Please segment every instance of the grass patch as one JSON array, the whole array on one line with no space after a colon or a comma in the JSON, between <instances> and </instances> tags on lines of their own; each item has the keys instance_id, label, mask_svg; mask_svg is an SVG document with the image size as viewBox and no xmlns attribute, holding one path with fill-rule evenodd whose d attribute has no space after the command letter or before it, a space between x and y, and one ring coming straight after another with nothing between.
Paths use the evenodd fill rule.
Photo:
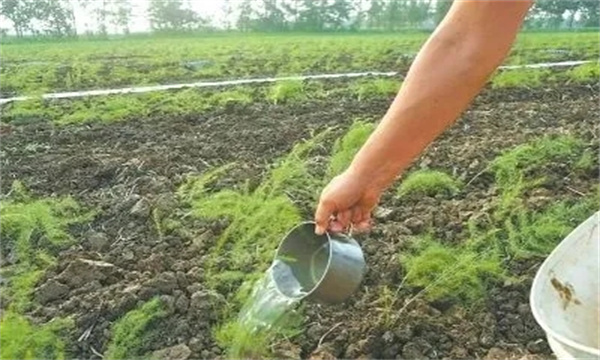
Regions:
<instances>
[{"instance_id":1,"label":"grass patch","mask_svg":"<svg viewBox=\"0 0 600 360\"><path fill-rule=\"evenodd\" d=\"M530 69L524 68L522 69L508 69L499 71L492 79L492 88L529 87L540 87L550 76L552 71L545 69Z\"/></svg>"},{"instance_id":2,"label":"grass patch","mask_svg":"<svg viewBox=\"0 0 600 360\"><path fill-rule=\"evenodd\" d=\"M5 260L9 255L15 259L14 264L2 267L2 277L8 280L8 286L2 289L8 297L8 304L2 315L0 330L2 341L0 352L0 359L65 359L65 346L61 338L61 332L73 324L67 319L55 319L48 323L40 325L31 324L22 314L30 309L33 305L31 298L32 292L47 267L55 263L54 253L75 241L67 232L70 225L90 220L94 213L84 212L72 198L44 199L33 199L20 182L14 182L9 196L0 203L0 216L2 220L0 228L0 236L2 240L2 255Z\"/></svg>"},{"instance_id":3,"label":"grass patch","mask_svg":"<svg viewBox=\"0 0 600 360\"><path fill-rule=\"evenodd\" d=\"M434 196L439 194L454 195L460 191L461 183L449 175L443 172L434 170L420 170L410 173L405 180L403 180L398 190L398 196L403 197L414 194L423 196Z\"/></svg>"},{"instance_id":4,"label":"grass patch","mask_svg":"<svg viewBox=\"0 0 600 360\"><path fill-rule=\"evenodd\" d=\"M0 321L0 337L2 340L2 346L0 349L0 359L4 360L23 359L39 359L58 360L65 359L65 344L61 338L60 334L73 325L72 321L64 319L56 319L45 324L37 326L33 324L23 316L13 311L9 310L4 312Z\"/></svg>"},{"instance_id":5,"label":"grass patch","mask_svg":"<svg viewBox=\"0 0 600 360\"><path fill-rule=\"evenodd\" d=\"M575 169L582 171L592 171L598 168L598 154L590 150L586 150L575 164Z\"/></svg>"},{"instance_id":6,"label":"grass patch","mask_svg":"<svg viewBox=\"0 0 600 360\"><path fill-rule=\"evenodd\" d=\"M144 348L145 340L144 335L153 322L166 314L159 299L155 298L145 303L139 308L129 311L121 318L114 323L111 329L112 337L104 354L105 359L137 359L142 357Z\"/></svg>"},{"instance_id":7,"label":"grass patch","mask_svg":"<svg viewBox=\"0 0 600 360\"><path fill-rule=\"evenodd\" d=\"M360 149L374 130L376 125L372 123L360 120L356 120L351 126L344 136L336 140L333 149L333 154L330 159L327 171L327 178L331 178L343 172L350 164L356 154Z\"/></svg>"},{"instance_id":8,"label":"grass patch","mask_svg":"<svg viewBox=\"0 0 600 360\"><path fill-rule=\"evenodd\" d=\"M187 89L175 91L160 91L142 94L134 94L114 95L64 100L47 100L37 99L15 102L7 105L3 112L3 123L21 124L48 121L58 125L77 124L92 122L98 122L109 123L144 117L167 115L173 116L178 115L197 114L217 108L229 106L235 104L244 105L253 102L252 89L240 87L230 90L209 91L196 89Z\"/></svg>"},{"instance_id":9,"label":"grass patch","mask_svg":"<svg viewBox=\"0 0 600 360\"><path fill-rule=\"evenodd\" d=\"M0 232L3 257L10 255L17 257L14 265L4 267L2 272L9 280L8 294L11 308L19 312L24 311L30 306L30 295L45 268L54 263L54 258L51 254L73 243L74 239L68 234L67 229L71 225L88 221L93 217L93 213L83 212L79 205L71 198L45 199L34 199L29 195L20 182L14 182L10 198L1 202L0 207L0 216L2 220Z\"/></svg>"},{"instance_id":10,"label":"grass patch","mask_svg":"<svg viewBox=\"0 0 600 360\"><path fill-rule=\"evenodd\" d=\"M326 130L295 146L289 154L277 161L259 186L253 189L246 185L237 190L225 189L215 192L210 191L210 185L233 165L216 169L201 176L189 178L178 190L178 197L191 207L191 215L207 219L227 218L230 222L226 229L220 235L209 257L207 268L207 278L209 285L222 293L229 294L228 303L222 314L223 321L214 334L221 345L228 350L230 356L259 357L269 356L268 344L275 338L297 333L300 324L293 319L295 313L269 313L267 320L274 323L268 328L255 328L239 322L233 314L253 304L253 289L271 262L276 248L283 236L294 226L301 222L303 217L297 204L316 201L319 190L327 179L314 173L311 164L313 152L331 132ZM336 142L328 168L329 174L333 174L346 166L372 130L373 125L365 122L356 121L346 135Z\"/></svg>"},{"instance_id":11,"label":"grass patch","mask_svg":"<svg viewBox=\"0 0 600 360\"><path fill-rule=\"evenodd\" d=\"M595 80L596 82L600 80L600 63L596 62L594 63L589 63L580 65L568 70L567 73L567 77L577 82L584 83L590 81Z\"/></svg>"},{"instance_id":12,"label":"grass patch","mask_svg":"<svg viewBox=\"0 0 600 360\"><path fill-rule=\"evenodd\" d=\"M278 82L272 86L269 90L267 95L267 99L275 104L296 101L305 99L306 95L304 89L304 83L300 80L290 80Z\"/></svg>"},{"instance_id":13,"label":"grass patch","mask_svg":"<svg viewBox=\"0 0 600 360\"><path fill-rule=\"evenodd\" d=\"M402 82L398 79L392 78L379 78L377 79L370 79L359 81L352 85L351 90L354 95L361 101L367 99L380 98L384 97L385 98L395 95L399 90Z\"/></svg>"},{"instance_id":14,"label":"grass patch","mask_svg":"<svg viewBox=\"0 0 600 360\"><path fill-rule=\"evenodd\" d=\"M540 175L542 169L554 163L560 163L571 168L584 156L584 149L585 145L582 141L571 136L562 135L560 136L547 136L519 146L505 152L492 161L490 168L494 175L496 184L501 192L499 215L503 216L520 201L521 196L525 190L544 184L547 180L546 176ZM545 170L543 174L553 174Z\"/></svg>"},{"instance_id":15,"label":"grass patch","mask_svg":"<svg viewBox=\"0 0 600 360\"><path fill-rule=\"evenodd\" d=\"M329 132L324 132L303 143L296 145L290 153L279 161L256 189L252 190L245 186L236 191L227 189L214 193L209 192L209 184L226 171L228 167L220 168L199 177L191 178L181 186L178 193L181 199L190 205L193 216L209 219L227 218L231 223L220 236L213 250L209 267L209 282L223 290L232 290L251 274L262 274L272 260L275 248L283 235L292 227L302 220L302 215L291 198L311 200L315 198L320 180L310 173L307 162L310 153L314 148ZM220 263L218 270L213 266Z\"/></svg>"},{"instance_id":16,"label":"grass patch","mask_svg":"<svg viewBox=\"0 0 600 360\"><path fill-rule=\"evenodd\" d=\"M471 219L463 243L451 246L428 238L418 242L414 252L401 258L406 270L406 284L424 289L423 293L432 300L453 298L469 304L482 299L488 282L500 280L506 276L505 266L511 261L532 258L542 258L548 255L565 236L597 210L600 188L595 193L575 200L568 199L557 201L541 209L529 210L524 199L526 191L543 185L548 179L540 174L561 174L554 168L558 167L568 174L583 163L589 167L589 152L581 140L568 136L557 136L540 138L506 151L491 163L490 170L495 176L500 196L482 226Z\"/></svg>"},{"instance_id":17,"label":"grass patch","mask_svg":"<svg viewBox=\"0 0 600 360\"><path fill-rule=\"evenodd\" d=\"M526 258L537 257L542 258L550 253L562 239L568 235L573 229L597 210L598 193L596 196L590 196L576 202L570 201L563 201L553 204L542 212L536 212L520 209L504 220L505 235L507 239L507 245L509 254L517 258Z\"/></svg>"},{"instance_id":18,"label":"grass patch","mask_svg":"<svg viewBox=\"0 0 600 360\"><path fill-rule=\"evenodd\" d=\"M97 89L137 85L160 84L196 81L207 79L227 79L260 77L266 74L309 74L355 72L367 69L388 69L395 66L405 67L404 59L407 54L416 53L427 38L427 32L406 34L392 33L336 33L323 34L214 34L216 35L191 33L186 35L132 36L104 39L86 39L79 37L74 41L15 41L7 38L3 43L3 70L0 74L0 80L6 93L12 92L16 95L29 94L43 89L49 91L72 91L92 88ZM544 49L562 48L573 54L573 58L598 59L597 32L586 32L556 33L521 33L507 62L513 63L517 60L533 63L549 59Z\"/></svg>"},{"instance_id":19,"label":"grass patch","mask_svg":"<svg viewBox=\"0 0 600 360\"><path fill-rule=\"evenodd\" d=\"M248 356L252 358L267 356L269 352L268 343L274 338L285 335L294 330L294 326L287 321L281 322L276 321L267 328L253 328L241 323L233 316L243 305L250 306L253 300L251 296L252 288L271 262L276 246L286 232L302 220L300 212L288 196L284 193L285 189L313 181L306 168L302 155L317 143L313 140L295 147L293 151L274 168L263 184L252 192L246 187L240 191L224 190L214 193L209 193L207 187L213 179L225 169L218 169L199 178L191 179L179 189L181 195L192 205L192 213L196 216L209 219L228 218L231 222L219 238L211 253L207 273L207 279L210 286L218 289L223 293L229 294L228 305L223 311L222 317L225 321L216 332L216 339L222 347L226 348L230 356L236 358Z\"/></svg>"},{"instance_id":20,"label":"grass patch","mask_svg":"<svg viewBox=\"0 0 600 360\"><path fill-rule=\"evenodd\" d=\"M4 105L4 109L2 109L2 122L6 123L21 124L34 123L46 121L58 117L60 114L60 109L57 107L49 107L46 101L41 98L30 99L32 100L14 102L6 105Z\"/></svg>"},{"instance_id":21,"label":"grass patch","mask_svg":"<svg viewBox=\"0 0 600 360\"><path fill-rule=\"evenodd\" d=\"M589 152L582 141L571 136L562 135L560 136L546 136L516 147L503 153L492 162L490 168L495 178L496 185L501 192L492 217L497 228L491 239L483 239L479 242L493 242L510 256L521 258L547 255L567 233L593 213L597 196L591 196L581 199L576 203L565 201L556 202L545 209L536 212L528 210L523 200L526 191L547 184L553 177L566 175L582 166L590 166Z\"/></svg>"},{"instance_id":22,"label":"grass patch","mask_svg":"<svg viewBox=\"0 0 600 360\"><path fill-rule=\"evenodd\" d=\"M408 285L422 288L426 297L431 300L452 298L465 302L472 302L482 298L487 287L487 280L501 278L504 273L500 259L497 253L493 251L478 252L470 251L462 247L452 247L430 240L423 240L421 245L422 249L415 254L405 256L402 261L407 270L406 281Z\"/></svg>"},{"instance_id":23,"label":"grass patch","mask_svg":"<svg viewBox=\"0 0 600 360\"><path fill-rule=\"evenodd\" d=\"M217 343L221 346L227 349L227 356L231 359L266 359L271 356L270 345L279 336L290 339L289 338L297 335L303 331L301 318L294 319L295 322L290 322L290 316L286 316L269 323L271 327L269 330L262 327L257 330L248 327L237 321L232 321L226 323L216 331L215 336ZM271 329L278 329L276 332Z\"/></svg>"},{"instance_id":24,"label":"grass patch","mask_svg":"<svg viewBox=\"0 0 600 360\"><path fill-rule=\"evenodd\" d=\"M300 311L295 310L293 304L289 305L281 302L268 302L274 296L270 287L270 279L265 277L256 284L237 319L227 322L216 330L215 337L218 343L227 350L227 357L235 359L262 359L271 357L269 345L278 337L288 339L302 332L303 319Z\"/></svg>"}]
</instances>

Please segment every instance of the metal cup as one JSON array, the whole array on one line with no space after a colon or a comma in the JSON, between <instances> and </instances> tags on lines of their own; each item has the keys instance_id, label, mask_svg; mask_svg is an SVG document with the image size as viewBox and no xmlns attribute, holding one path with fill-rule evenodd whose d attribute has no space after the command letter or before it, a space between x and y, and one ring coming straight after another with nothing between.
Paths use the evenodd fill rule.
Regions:
<instances>
[{"instance_id":1,"label":"metal cup","mask_svg":"<svg viewBox=\"0 0 600 360\"><path fill-rule=\"evenodd\" d=\"M282 295L290 298L307 299L326 304L333 304L343 302L356 291L364 276L366 269L365 261L360 245L348 235L327 233L323 235L315 235L315 222L305 222L292 229L285 237L278 248L272 268L271 275L277 288Z\"/></svg>"}]
</instances>

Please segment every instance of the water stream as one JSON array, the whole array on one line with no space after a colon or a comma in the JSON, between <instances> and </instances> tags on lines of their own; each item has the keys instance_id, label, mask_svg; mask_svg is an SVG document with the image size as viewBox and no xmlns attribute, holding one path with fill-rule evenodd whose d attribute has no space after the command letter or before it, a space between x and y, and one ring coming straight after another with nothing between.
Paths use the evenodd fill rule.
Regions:
<instances>
[{"instance_id":1,"label":"water stream","mask_svg":"<svg viewBox=\"0 0 600 360\"><path fill-rule=\"evenodd\" d=\"M291 267L285 262L281 260L275 260L273 264L256 284L250 297L242 309L239 314L238 321L244 328L255 331L271 329L277 322L280 318L293 308L307 293L303 286L294 275ZM281 293L276 284L276 279L278 283L282 281L290 285L292 293L287 296Z\"/></svg>"},{"instance_id":2,"label":"water stream","mask_svg":"<svg viewBox=\"0 0 600 360\"><path fill-rule=\"evenodd\" d=\"M287 317L293 314L297 304L309 294L319 282L326 270L329 254L329 244L324 244L306 258L307 261L300 261L296 258L286 257L277 258L268 269L260 280L256 283L250 296L239 313L236 324L245 338L251 337L257 339L277 334L290 329L290 322ZM245 356L252 353L257 343L240 341L231 355L236 356Z\"/></svg>"}]
</instances>

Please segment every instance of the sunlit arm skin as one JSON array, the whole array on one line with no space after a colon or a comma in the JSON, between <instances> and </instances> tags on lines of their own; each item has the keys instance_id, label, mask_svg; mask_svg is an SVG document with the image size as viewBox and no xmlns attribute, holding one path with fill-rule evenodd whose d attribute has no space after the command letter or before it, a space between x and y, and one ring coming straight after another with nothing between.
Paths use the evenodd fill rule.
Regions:
<instances>
[{"instance_id":1,"label":"sunlit arm skin","mask_svg":"<svg viewBox=\"0 0 600 360\"><path fill-rule=\"evenodd\" d=\"M356 231L367 230L370 225L371 212L378 202L381 195L423 150L457 119L481 90L490 76L506 57L514 41L532 1L528 0L515 1L507 0L455 0L447 15L424 45L415 59L395 99L374 132L359 151L346 171L331 181L323 190L315 215L317 233L345 231L351 224Z\"/></svg>"}]
</instances>

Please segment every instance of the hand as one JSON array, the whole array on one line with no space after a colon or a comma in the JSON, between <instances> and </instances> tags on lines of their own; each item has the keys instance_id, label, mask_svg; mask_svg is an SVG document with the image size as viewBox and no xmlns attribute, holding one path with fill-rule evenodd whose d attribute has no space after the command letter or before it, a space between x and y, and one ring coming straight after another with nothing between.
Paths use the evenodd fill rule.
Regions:
<instances>
[{"instance_id":1,"label":"hand","mask_svg":"<svg viewBox=\"0 0 600 360\"><path fill-rule=\"evenodd\" d=\"M316 226L315 231L318 234L322 234L327 231L336 232L346 231L350 224L355 232L367 231L370 227L371 213L379 201L382 190L372 186L368 180L350 172L346 171L333 179L323 190L320 199L315 215Z\"/></svg>"}]
</instances>

